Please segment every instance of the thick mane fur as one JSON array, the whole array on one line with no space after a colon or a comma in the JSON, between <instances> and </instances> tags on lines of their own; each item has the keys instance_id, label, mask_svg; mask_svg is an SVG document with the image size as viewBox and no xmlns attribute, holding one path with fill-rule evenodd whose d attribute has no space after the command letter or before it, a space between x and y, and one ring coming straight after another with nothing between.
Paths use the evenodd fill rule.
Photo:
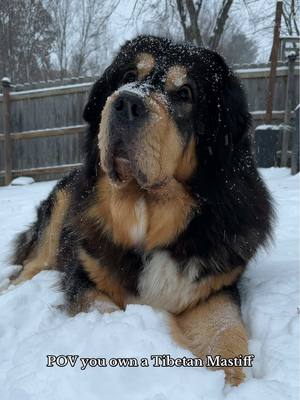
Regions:
<instances>
[{"instance_id":1,"label":"thick mane fur","mask_svg":"<svg viewBox=\"0 0 300 400\"><path fill-rule=\"evenodd\" d=\"M167 53L169 58L178 61L179 53L182 64L194 62L192 69L195 79L201 82L204 100L198 100L199 114L195 116L195 123L197 127L196 148L198 167L186 184L187 189L199 205L200 212L193 217L187 228L174 243L167 246L173 257L184 266L190 257L199 257L201 276L222 271L227 271L237 266L246 265L259 247L265 245L271 237L271 229L273 214L270 196L257 171L253 157L250 131L251 120L244 91L239 80L228 67L220 55L212 51L191 46L175 44L166 39L156 37L142 36L125 44L120 53L93 88L84 112L84 117L89 125L86 138L86 155L85 168L88 182L97 172L100 160L97 145L97 137L100 120L100 112L108 96L116 89L114 82L117 78L117 67L124 62L131 53L142 50L154 54Z\"/></svg>"}]
</instances>

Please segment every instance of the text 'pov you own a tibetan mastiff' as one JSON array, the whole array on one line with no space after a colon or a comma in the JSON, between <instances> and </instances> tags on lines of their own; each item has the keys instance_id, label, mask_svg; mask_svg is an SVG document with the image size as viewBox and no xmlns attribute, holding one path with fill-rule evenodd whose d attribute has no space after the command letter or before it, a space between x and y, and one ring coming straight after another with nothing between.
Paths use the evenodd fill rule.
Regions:
<instances>
[{"instance_id":1,"label":"text 'pov you own a tibetan mastiff'","mask_svg":"<svg viewBox=\"0 0 300 400\"><path fill-rule=\"evenodd\" d=\"M56 269L62 272L60 285L65 295L65 307L71 314L97 307L102 313L124 308L131 303L146 304L168 312L172 335L176 342L190 350L195 356L218 355L230 358L248 353L246 330L241 319L239 300L236 284L250 259L254 256L258 248L266 244L270 236L272 221L271 199L258 173L252 156L249 131L250 119L244 94L239 82L220 55L210 50L174 43L166 39L148 36L140 36L124 45L112 63L92 88L83 116L88 124L83 167L72 172L58 183L49 196L38 208L36 222L17 238L13 263L24 265L15 283L29 279L43 269ZM235 386L244 380L244 373L241 367L225 367L226 381Z\"/></svg>"}]
</instances>

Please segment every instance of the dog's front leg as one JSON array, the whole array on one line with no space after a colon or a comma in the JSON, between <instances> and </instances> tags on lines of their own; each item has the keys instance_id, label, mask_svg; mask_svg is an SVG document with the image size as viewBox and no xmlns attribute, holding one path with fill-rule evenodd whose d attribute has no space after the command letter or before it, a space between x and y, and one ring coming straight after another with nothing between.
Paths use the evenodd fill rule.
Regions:
<instances>
[{"instance_id":1,"label":"dog's front leg","mask_svg":"<svg viewBox=\"0 0 300 400\"><path fill-rule=\"evenodd\" d=\"M241 319L239 306L229 291L224 291L211 296L206 301L200 303L193 308L189 309L178 315L171 316L171 329L172 335L176 342L189 350L197 357L202 358L206 366L206 356L210 355L214 357L218 355L226 359L248 354L248 340L245 328ZM239 385L244 379L245 375L241 367L220 366L212 369L223 369L225 372L226 382L232 385Z\"/></svg>"},{"instance_id":2,"label":"dog's front leg","mask_svg":"<svg viewBox=\"0 0 300 400\"><path fill-rule=\"evenodd\" d=\"M63 307L67 312L71 316L78 314L80 312L87 312L93 309L98 310L101 314L114 312L115 311L123 309L117 305L109 296L96 288L91 288L79 293L71 298L66 297L64 306Z\"/></svg>"}]
</instances>

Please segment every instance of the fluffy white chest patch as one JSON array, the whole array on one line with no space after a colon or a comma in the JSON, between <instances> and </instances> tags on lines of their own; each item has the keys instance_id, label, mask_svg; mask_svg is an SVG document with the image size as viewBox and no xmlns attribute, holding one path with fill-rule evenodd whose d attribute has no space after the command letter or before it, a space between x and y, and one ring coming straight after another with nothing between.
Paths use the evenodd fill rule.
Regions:
<instances>
[{"instance_id":1,"label":"fluffy white chest patch","mask_svg":"<svg viewBox=\"0 0 300 400\"><path fill-rule=\"evenodd\" d=\"M142 243L144 240L146 235L148 224L148 220L146 204L145 200L142 197L135 203L134 210L135 219L134 217L134 223L130 229L130 236L132 240L134 245L138 245Z\"/></svg>"},{"instance_id":2,"label":"fluffy white chest patch","mask_svg":"<svg viewBox=\"0 0 300 400\"><path fill-rule=\"evenodd\" d=\"M199 283L195 282L195 278L197 275L197 269L195 264L191 263L186 271L182 272L178 270L176 262L171 258L168 251L157 251L145 266L139 280L138 288L141 302L149 305L175 313L179 313L191 305L196 303L199 298Z\"/></svg>"}]
</instances>

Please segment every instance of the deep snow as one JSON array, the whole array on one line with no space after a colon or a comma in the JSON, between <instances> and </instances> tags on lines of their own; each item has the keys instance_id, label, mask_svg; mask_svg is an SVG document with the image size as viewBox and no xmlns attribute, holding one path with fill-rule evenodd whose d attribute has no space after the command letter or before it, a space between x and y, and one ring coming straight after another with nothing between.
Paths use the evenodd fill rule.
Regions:
<instances>
[{"instance_id":1,"label":"deep snow","mask_svg":"<svg viewBox=\"0 0 300 400\"><path fill-rule=\"evenodd\" d=\"M55 307L61 303L62 296L55 288L58 272L50 271L41 273L31 280L17 287L9 286L8 276L17 268L10 265L6 259L10 251L12 237L33 220L35 207L50 191L55 182L38 183L25 186L12 186L0 188L0 286L2 290L0 297L0 400L64 400L80 398L85 399L152 400L181 399L230 400L294 400L298 398L299 362L299 310L298 305L299 279L299 176L290 177L288 169L270 169L261 171L277 203L278 221L275 232L275 243L265 252L261 252L249 266L241 284L243 317L250 335L250 352L256 355L253 367L247 371L248 375L247 381L237 388L225 387L223 372L214 372L201 368L182 367L164 368L146 367L88 367L82 371L79 359L74 367L46 367L46 355L77 354L81 357L134 357L138 359L155 354L170 354L174 357L192 356L190 353L174 344L169 335L164 313L156 311L147 306L131 305L126 310L103 315L93 310L70 318Z\"/></svg>"}]
</instances>

